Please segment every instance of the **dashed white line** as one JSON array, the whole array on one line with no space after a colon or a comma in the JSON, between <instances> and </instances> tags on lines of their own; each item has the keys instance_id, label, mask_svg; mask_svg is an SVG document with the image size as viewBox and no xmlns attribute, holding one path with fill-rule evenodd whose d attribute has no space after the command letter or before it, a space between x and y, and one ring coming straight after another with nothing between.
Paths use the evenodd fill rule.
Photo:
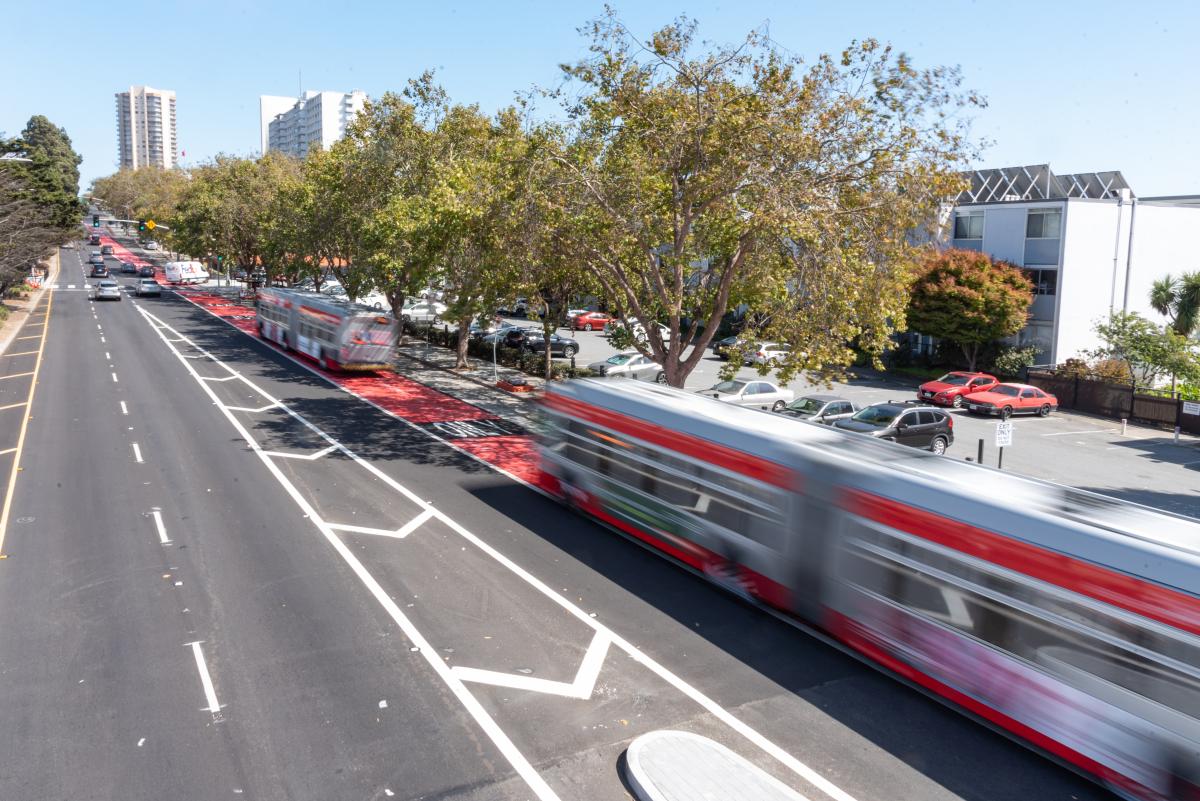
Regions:
<instances>
[{"instance_id":1,"label":"dashed white line","mask_svg":"<svg viewBox=\"0 0 1200 801\"><path fill-rule=\"evenodd\" d=\"M143 463L144 461L138 443L134 442L132 445L132 449L135 459L136 463Z\"/></svg>"},{"instance_id":2,"label":"dashed white line","mask_svg":"<svg viewBox=\"0 0 1200 801\"><path fill-rule=\"evenodd\" d=\"M115 383L119 383L119 380L116 373L112 371L111 375L112 377L112 381Z\"/></svg>"},{"instance_id":3,"label":"dashed white line","mask_svg":"<svg viewBox=\"0 0 1200 801\"><path fill-rule=\"evenodd\" d=\"M105 354L106 360L107 360L111 361L111 357L110 353L106 351Z\"/></svg>"},{"instance_id":4,"label":"dashed white line","mask_svg":"<svg viewBox=\"0 0 1200 801\"><path fill-rule=\"evenodd\" d=\"M166 545L171 543L171 541L168 537L162 518L160 510L155 509L151 512L161 544Z\"/></svg>"},{"instance_id":5,"label":"dashed white line","mask_svg":"<svg viewBox=\"0 0 1200 801\"><path fill-rule=\"evenodd\" d=\"M212 680L206 664L201 646L201 641L187 643L192 649L208 706L207 710L215 715L220 713L220 707Z\"/></svg>"},{"instance_id":6,"label":"dashed white line","mask_svg":"<svg viewBox=\"0 0 1200 801\"><path fill-rule=\"evenodd\" d=\"M106 340L104 336L102 336L101 335L100 340L102 344L106 344Z\"/></svg>"},{"instance_id":7,"label":"dashed white line","mask_svg":"<svg viewBox=\"0 0 1200 801\"><path fill-rule=\"evenodd\" d=\"M120 407L124 416L129 414L126 403L125 401L120 401Z\"/></svg>"}]
</instances>

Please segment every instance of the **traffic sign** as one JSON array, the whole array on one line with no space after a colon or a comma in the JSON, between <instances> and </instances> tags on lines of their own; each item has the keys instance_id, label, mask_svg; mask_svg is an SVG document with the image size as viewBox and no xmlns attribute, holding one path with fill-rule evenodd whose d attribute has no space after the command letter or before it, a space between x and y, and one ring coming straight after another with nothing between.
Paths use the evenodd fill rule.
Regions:
<instances>
[{"instance_id":1,"label":"traffic sign","mask_svg":"<svg viewBox=\"0 0 1200 801\"><path fill-rule=\"evenodd\" d=\"M995 433L995 444L997 448L1009 447L1012 445L1013 437L1013 423L1010 421L1001 421L996 424Z\"/></svg>"},{"instance_id":2,"label":"traffic sign","mask_svg":"<svg viewBox=\"0 0 1200 801\"><path fill-rule=\"evenodd\" d=\"M156 226L155 220L147 220L145 224L147 229L154 230Z\"/></svg>"}]
</instances>

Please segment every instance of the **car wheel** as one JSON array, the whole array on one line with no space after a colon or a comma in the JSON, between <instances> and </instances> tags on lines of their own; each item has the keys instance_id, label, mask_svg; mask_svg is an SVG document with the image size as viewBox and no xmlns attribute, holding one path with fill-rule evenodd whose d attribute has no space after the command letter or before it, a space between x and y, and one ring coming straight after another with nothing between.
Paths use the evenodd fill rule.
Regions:
<instances>
[{"instance_id":1,"label":"car wheel","mask_svg":"<svg viewBox=\"0 0 1200 801\"><path fill-rule=\"evenodd\" d=\"M578 353L577 348L570 346L568 346L563 349L563 357L568 359L573 357Z\"/></svg>"},{"instance_id":2,"label":"car wheel","mask_svg":"<svg viewBox=\"0 0 1200 801\"><path fill-rule=\"evenodd\" d=\"M593 327L591 323L588 323L584 325L584 330L587 331L593 331Z\"/></svg>"},{"instance_id":3,"label":"car wheel","mask_svg":"<svg viewBox=\"0 0 1200 801\"><path fill-rule=\"evenodd\" d=\"M935 454L940 455L945 453L947 446L946 440L942 437L939 436L934 438L931 443L929 450Z\"/></svg>"},{"instance_id":4,"label":"car wheel","mask_svg":"<svg viewBox=\"0 0 1200 801\"><path fill-rule=\"evenodd\" d=\"M373 304L373 308L378 311L378 310L382 310L382 305L380 302L376 302Z\"/></svg>"},{"instance_id":5,"label":"car wheel","mask_svg":"<svg viewBox=\"0 0 1200 801\"><path fill-rule=\"evenodd\" d=\"M963 403L963 399L961 395L956 395L953 399L951 404L953 408L958 409L962 407Z\"/></svg>"},{"instance_id":6,"label":"car wheel","mask_svg":"<svg viewBox=\"0 0 1200 801\"><path fill-rule=\"evenodd\" d=\"M660 371L655 378L655 383L666 385L667 381L665 373Z\"/></svg>"},{"instance_id":7,"label":"car wheel","mask_svg":"<svg viewBox=\"0 0 1200 801\"><path fill-rule=\"evenodd\" d=\"M784 408L786 404L781 400L777 400L772 406L772 411L777 412Z\"/></svg>"},{"instance_id":8,"label":"car wheel","mask_svg":"<svg viewBox=\"0 0 1200 801\"><path fill-rule=\"evenodd\" d=\"M1001 420L1008 420L1012 416L1013 410L1011 406L1004 406L1000 411L999 415Z\"/></svg>"},{"instance_id":9,"label":"car wheel","mask_svg":"<svg viewBox=\"0 0 1200 801\"><path fill-rule=\"evenodd\" d=\"M1043 404L1038 411L1038 415L1041 417L1046 417L1050 415L1051 409L1050 404Z\"/></svg>"}]
</instances>

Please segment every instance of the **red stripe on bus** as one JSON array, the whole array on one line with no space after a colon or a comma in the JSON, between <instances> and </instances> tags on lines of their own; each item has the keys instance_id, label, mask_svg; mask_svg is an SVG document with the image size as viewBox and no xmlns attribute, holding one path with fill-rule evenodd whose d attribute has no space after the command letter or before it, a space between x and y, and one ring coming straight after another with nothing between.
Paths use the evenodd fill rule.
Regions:
<instances>
[{"instance_id":1,"label":"red stripe on bus","mask_svg":"<svg viewBox=\"0 0 1200 801\"><path fill-rule=\"evenodd\" d=\"M1139 797L1148 799L1159 798L1159 794L1124 775L994 708L948 685L893 656L859 631L867 630L851 619L827 608L826 629L839 639L891 671L937 694L1032 743L1039 748L1071 763L1091 774L1120 787Z\"/></svg>"},{"instance_id":2,"label":"red stripe on bus","mask_svg":"<svg viewBox=\"0 0 1200 801\"><path fill-rule=\"evenodd\" d=\"M709 463L785 489L793 489L796 483L792 471L774 462L747 454L726 446L662 427L652 423L591 405L556 394L547 394L543 401L546 406L642 440L667 450L677 452L704 463Z\"/></svg>"},{"instance_id":3,"label":"red stripe on bus","mask_svg":"<svg viewBox=\"0 0 1200 801\"><path fill-rule=\"evenodd\" d=\"M1142 616L1194 634L1200 634L1200 600L1186 594L1059 553L894 501L859 491L848 491L850 511L886 525Z\"/></svg>"}]
</instances>

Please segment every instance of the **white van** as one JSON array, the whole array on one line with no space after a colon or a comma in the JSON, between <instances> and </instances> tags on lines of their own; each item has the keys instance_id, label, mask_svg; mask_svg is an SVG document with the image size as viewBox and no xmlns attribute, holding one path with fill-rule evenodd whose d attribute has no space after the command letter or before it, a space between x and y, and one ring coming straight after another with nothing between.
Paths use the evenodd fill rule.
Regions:
<instances>
[{"instance_id":1,"label":"white van","mask_svg":"<svg viewBox=\"0 0 1200 801\"><path fill-rule=\"evenodd\" d=\"M209 275L200 261L181 261L179 262L167 262L164 266L164 271L167 282L175 284L196 284L208 282Z\"/></svg>"}]
</instances>

